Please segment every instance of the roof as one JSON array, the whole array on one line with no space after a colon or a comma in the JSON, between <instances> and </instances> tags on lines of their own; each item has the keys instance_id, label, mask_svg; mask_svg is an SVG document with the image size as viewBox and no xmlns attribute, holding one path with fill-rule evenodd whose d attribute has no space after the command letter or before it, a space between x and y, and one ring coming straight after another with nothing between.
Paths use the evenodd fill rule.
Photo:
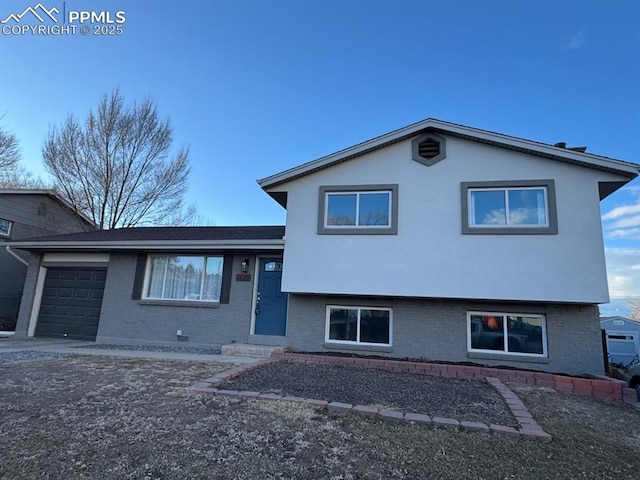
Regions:
<instances>
[{"instance_id":1,"label":"roof","mask_svg":"<svg viewBox=\"0 0 640 480\"><path fill-rule=\"evenodd\" d=\"M81 212L77 211L70 202L58 194L55 190L49 189L31 189L9 188L0 188L0 194L17 195L44 195L52 198L68 209L93 228L95 228L95 224L91 219Z\"/></svg>"},{"instance_id":2,"label":"roof","mask_svg":"<svg viewBox=\"0 0 640 480\"><path fill-rule=\"evenodd\" d=\"M136 227L48 236L26 239L7 243L12 247L27 250L141 250L186 250L216 248L243 249L283 249L285 226L226 226L224 227Z\"/></svg>"},{"instance_id":3,"label":"roof","mask_svg":"<svg viewBox=\"0 0 640 480\"><path fill-rule=\"evenodd\" d=\"M616 174L630 180L636 177L640 172L640 165L633 163L524 139L430 118L380 136L348 148L262 179L258 180L258 184L266 190L295 179L346 161L353 158L404 140L425 132L439 133L538 156Z\"/></svg>"},{"instance_id":4,"label":"roof","mask_svg":"<svg viewBox=\"0 0 640 480\"><path fill-rule=\"evenodd\" d=\"M637 324L640 328L640 322L636 320L625 317L619 316L611 316L607 317L600 317L600 321L601 323L605 322L614 321L622 321L626 323L629 322L632 324Z\"/></svg>"}]
</instances>

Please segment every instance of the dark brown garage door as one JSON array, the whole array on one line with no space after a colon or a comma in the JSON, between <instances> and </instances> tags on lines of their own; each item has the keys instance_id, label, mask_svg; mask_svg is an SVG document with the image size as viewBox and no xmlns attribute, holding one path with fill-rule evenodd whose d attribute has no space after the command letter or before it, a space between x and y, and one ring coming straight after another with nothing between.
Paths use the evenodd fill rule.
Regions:
<instances>
[{"instance_id":1,"label":"dark brown garage door","mask_svg":"<svg viewBox=\"0 0 640 480\"><path fill-rule=\"evenodd\" d=\"M36 336L58 337L81 340L95 340L97 332L106 277L107 268L80 268L62 267L60 268L48 268L45 280L38 321L36 328Z\"/></svg>"}]
</instances>

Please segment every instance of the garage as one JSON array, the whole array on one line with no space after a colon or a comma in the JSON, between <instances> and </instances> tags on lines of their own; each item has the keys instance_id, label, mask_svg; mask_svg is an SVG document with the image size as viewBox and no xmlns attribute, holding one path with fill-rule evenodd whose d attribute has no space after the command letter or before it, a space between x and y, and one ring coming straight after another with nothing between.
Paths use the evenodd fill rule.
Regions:
<instances>
[{"instance_id":1,"label":"garage","mask_svg":"<svg viewBox=\"0 0 640 480\"><path fill-rule=\"evenodd\" d=\"M48 267L45 279L38 318L35 332L36 336L59 337L71 339L95 341L97 333L107 272L107 268L83 267Z\"/></svg>"},{"instance_id":2,"label":"garage","mask_svg":"<svg viewBox=\"0 0 640 480\"><path fill-rule=\"evenodd\" d=\"M640 322L619 316L613 317L603 317L601 320L601 329L605 331L606 343L610 363L618 363L624 365L629 365L637 362L640 354Z\"/></svg>"}]
</instances>

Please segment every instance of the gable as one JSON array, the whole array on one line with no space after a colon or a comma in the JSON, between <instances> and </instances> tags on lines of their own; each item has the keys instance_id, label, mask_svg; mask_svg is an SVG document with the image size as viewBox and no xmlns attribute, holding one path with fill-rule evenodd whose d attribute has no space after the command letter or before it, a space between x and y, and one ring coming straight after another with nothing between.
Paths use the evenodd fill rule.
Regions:
<instances>
[{"instance_id":1,"label":"gable","mask_svg":"<svg viewBox=\"0 0 640 480\"><path fill-rule=\"evenodd\" d=\"M93 224L82 216L78 214L58 197L45 190L32 191L26 190L16 190L0 189L0 218L12 223L11 239L25 238L32 236L59 234L90 230L94 229Z\"/></svg>"},{"instance_id":2,"label":"gable","mask_svg":"<svg viewBox=\"0 0 640 480\"><path fill-rule=\"evenodd\" d=\"M609 183L600 189L601 198L611 193L638 175L640 167L635 164L579 151L518 138L431 119L423 121L386 134L340 151L276 174L258 181L261 187L282 205L286 205L286 194L281 186L291 181L352 160L368 153L387 148L394 144L408 140L417 140L413 148L413 158L422 159L425 165L434 164L444 158L439 153L431 158L420 155L419 146L423 140L453 137L506 150L517 152L612 174L616 177L605 178Z\"/></svg>"}]
</instances>

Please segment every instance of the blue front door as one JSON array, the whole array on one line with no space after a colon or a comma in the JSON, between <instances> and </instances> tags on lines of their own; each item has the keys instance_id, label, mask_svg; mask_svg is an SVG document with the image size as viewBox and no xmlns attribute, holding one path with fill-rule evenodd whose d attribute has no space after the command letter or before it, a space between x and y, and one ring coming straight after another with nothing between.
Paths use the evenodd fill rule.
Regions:
<instances>
[{"instance_id":1,"label":"blue front door","mask_svg":"<svg viewBox=\"0 0 640 480\"><path fill-rule=\"evenodd\" d=\"M273 335L284 336L286 331L287 298L287 294L281 291L282 265L282 259L278 258L262 258L260 261L260 269L258 279L258 289L256 298L255 317L255 324L254 333L257 335Z\"/></svg>"}]
</instances>

